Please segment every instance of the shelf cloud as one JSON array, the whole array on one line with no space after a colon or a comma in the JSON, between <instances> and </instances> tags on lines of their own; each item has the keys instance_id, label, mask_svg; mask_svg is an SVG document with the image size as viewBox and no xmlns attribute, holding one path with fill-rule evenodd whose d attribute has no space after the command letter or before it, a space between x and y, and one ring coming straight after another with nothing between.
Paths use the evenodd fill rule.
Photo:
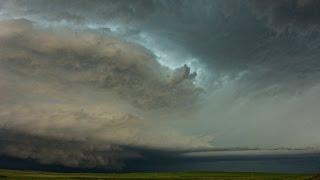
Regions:
<instances>
[{"instance_id":1,"label":"shelf cloud","mask_svg":"<svg viewBox=\"0 0 320 180\"><path fill-rule=\"evenodd\" d=\"M126 0L122 1L82 0L58 1L40 0L2 0L0 6L0 154L25 159L33 159L43 164L56 164L71 167L123 169L129 159L145 159L145 151L175 156L179 156L186 152L206 150L213 148L319 148L319 90L320 65L319 2L315 0L272 0L268 1L248 0L196 0Z\"/></svg>"}]
</instances>

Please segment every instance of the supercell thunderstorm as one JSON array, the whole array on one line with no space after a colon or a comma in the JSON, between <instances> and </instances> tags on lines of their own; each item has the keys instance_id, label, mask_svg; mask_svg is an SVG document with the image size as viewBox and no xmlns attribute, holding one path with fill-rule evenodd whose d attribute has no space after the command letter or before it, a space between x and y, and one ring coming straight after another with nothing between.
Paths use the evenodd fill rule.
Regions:
<instances>
[{"instance_id":1,"label":"supercell thunderstorm","mask_svg":"<svg viewBox=\"0 0 320 180\"><path fill-rule=\"evenodd\" d=\"M320 45L319 26L317 21L319 3L313 0L271 1L267 3L253 0L246 1L228 0L209 1L205 0L194 1L146 0L124 1L45 1L25 1L5 0L0 3L0 154L25 159L33 159L40 163L89 168L100 167L115 169L125 167L125 160L143 158L143 150L151 150L170 152L184 152L221 147L295 148L318 147L320 142L318 130L320 126L318 106L320 101L319 70Z\"/></svg>"}]
</instances>

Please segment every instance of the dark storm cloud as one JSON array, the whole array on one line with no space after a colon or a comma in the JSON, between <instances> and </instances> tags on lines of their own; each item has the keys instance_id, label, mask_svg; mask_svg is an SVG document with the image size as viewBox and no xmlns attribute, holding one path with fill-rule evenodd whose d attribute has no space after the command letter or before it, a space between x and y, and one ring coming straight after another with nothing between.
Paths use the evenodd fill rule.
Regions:
<instances>
[{"instance_id":1,"label":"dark storm cloud","mask_svg":"<svg viewBox=\"0 0 320 180\"><path fill-rule=\"evenodd\" d=\"M140 153L122 149L125 146L132 147L136 146L148 148L165 149L185 149L211 146L206 142L189 136L161 125L161 119L157 116L162 114L153 112L159 109L165 112L182 109L187 106L193 106L200 91L191 80L196 75L191 73L189 68L185 66L176 70L171 70L159 64L151 53L140 46L112 37L103 36L103 34L83 31L75 32L69 29L58 28L54 29L41 28L24 19L0 21L0 72L1 76L0 85L0 118L1 134L0 154L8 155L21 158L31 158L47 164L60 164L72 167L95 167L120 168L123 160Z\"/></svg>"},{"instance_id":2,"label":"dark storm cloud","mask_svg":"<svg viewBox=\"0 0 320 180\"><path fill-rule=\"evenodd\" d=\"M166 35L176 39L181 45L188 49L201 58L201 62L206 64L217 76L228 76L234 79L241 77L244 90L239 91L248 92L255 91L267 88L274 93L282 92L299 91L300 88L312 86L318 82L320 65L317 59L320 57L319 48L319 20L319 1L307 0L251 1L242 1L232 0L230 1L199 1L195 2L187 1L179 1L174 4L167 1L167 5L172 8L164 8L172 13L170 17L162 16L166 21L157 21L150 26L156 29L163 27ZM168 24L171 26L164 26Z\"/></svg>"},{"instance_id":3,"label":"dark storm cloud","mask_svg":"<svg viewBox=\"0 0 320 180\"><path fill-rule=\"evenodd\" d=\"M318 145L318 136L319 99L320 41L318 33L318 2L311 0L246 1L234 0L162 0L94 1L5 0L0 2L0 18L8 20L0 22L0 101L0 124L12 140L1 144L2 153L13 156L21 149L30 146L21 157L26 158L30 157L46 163L57 163L69 166L82 166L87 161L90 167L102 165L120 167L124 159L145 154L140 152L149 148L151 153L164 149L184 149L188 150L201 147L210 147L212 138L211 133L218 133L217 143L221 142L222 146L299 147ZM170 62L183 62L184 59L193 59L204 67L202 76L212 77L205 84L204 91L197 86L195 82L200 74L193 72L193 64L173 68L169 66ZM205 134L200 138L190 137L180 132L181 129L197 134ZM178 56L169 57L170 52L174 52ZM139 147L144 150L135 151L133 147ZM17 136L25 136L22 142ZM160 56L168 61L161 62ZM69 148L74 141L75 148ZM71 155L73 151L77 152L75 156ZM58 148L52 145L59 144ZM35 141L28 140L32 137Z\"/></svg>"},{"instance_id":4,"label":"dark storm cloud","mask_svg":"<svg viewBox=\"0 0 320 180\"><path fill-rule=\"evenodd\" d=\"M26 1L27 0L17 1L16 0L10 1L4 0L0 7L6 15L11 16L17 16L24 17L22 16L35 17L40 17L43 19L55 22L64 21L76 24L80 24L86 21L99 22L104 22L110 20L118 19L129 22L131 20L143 18L153 13L154 7L154 2L152 1L139 0L135 1L126 0L120 1L113 0L105 1L97 0L89 1L85 0L75 1L67 1L67 2L60 0L53 2L48 0L40 1L42 0Z\"/></svg>"},{"instance_id":5,"label":"dark storm cloud","mask_svg":"<svg viewBox=\"0 0 320 180\"><path fill-rule=\"evenodd\" d=\"M195 100L198 91L189 77L190 69L181 69L183 76L175 73L158 64L151 53L133 44L122 42L116 39L103 37L92 33L82 33L78 34L70 32L53 33L51 34L33 27L31 23L25 20L19 20L11 22L2 22L0 36L1 40L0 44L1 48L1 60L4 65L12 66L20 73L27 75L34 75L49 76L54 74L56 78L65 83L87 83L114 91L121 96L134 104L144 108L161 108L186 104L186 102Z\"/></svg>"},{"instance_id":6,"label":"dark storm cloud","mask_svg":"<svg viewBox=\"0 0 320 180\"><path fill-rule=\"evenodd\" d=\"M11 130L2 129L0 132L1 136L0 141L0 154L23 159L31 159L36 160L42 164L50 164L63 165L67 167L76 167L89 168L104 167L107 169L121 169L123 165L122 160L130 158L141 158L138 152L133 152L131 151L116 145L103 145L83 141L71 140L64 140L46 137L33 136L29 134L20 133L16 133Z\"/></svg>"},{"instance_id":7,"label":"dark storm cloud","mask_svg":"<svg viewBox=\"0 0 320 180\"><path fill-rule=\"evenodd\" d=\"M296 33L308 31L319 31L319 25L320 12L319 8L320 6L320 2L316 0L280 0L266 1L250 0L249 3L253 9L255 14L261 19L265 21L273 28L283 33L287 32Z\"/></svg>"}]
</instances>

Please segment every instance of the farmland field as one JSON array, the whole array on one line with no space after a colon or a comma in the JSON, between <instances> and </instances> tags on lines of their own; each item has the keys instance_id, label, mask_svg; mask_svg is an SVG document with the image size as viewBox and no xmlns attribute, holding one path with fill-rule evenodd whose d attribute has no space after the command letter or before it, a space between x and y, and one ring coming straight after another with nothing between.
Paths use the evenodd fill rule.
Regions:
<instances>
[{"instance_id":1,"label":"farmland field","mask_svg":"<svg viewBox=\"0 0 320 180\"><path fill-rule=\"evenodd\" d=\"M280 180L297 180L314 179L318 179L316 176L308 174L280 174L258 173L235 173L213 172L188 172L166 173L104 173L58 173L46 172L24 171L4 170L0 170L0 179L19 179L23 180L44 179L60 179L95 179L222 179L220 180L229 179L242 179L267 180L271 179Z\"/></svg>"}]
</instances>

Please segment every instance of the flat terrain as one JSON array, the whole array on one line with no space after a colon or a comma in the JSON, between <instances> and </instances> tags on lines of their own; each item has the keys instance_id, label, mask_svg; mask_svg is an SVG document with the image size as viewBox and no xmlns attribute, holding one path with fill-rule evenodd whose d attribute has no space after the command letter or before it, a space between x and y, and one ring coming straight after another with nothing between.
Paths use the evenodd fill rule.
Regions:
<instances>
[{"instance_id":1,"label":"flat terrain","mask_svg":"<svg viewBox=\"0 0 320 180\"><path fill-rule=\"evenodd\" d=\"M220 180L229 179L238 179L271 180L269 179L278 180L295 180L316 179L320 179L312 175L304 174L279 174L257 173L222 173L200 172L174 173L105 173L107 174L101 173L58 173L44 172L24 171L4 170L0 170L0 179L12 179L29 180L40 179L57 179L61 180L66 179L87 179L91 180L98 179L156 179L207 179L216 179Z\"/></svg>"}]
</instances>

